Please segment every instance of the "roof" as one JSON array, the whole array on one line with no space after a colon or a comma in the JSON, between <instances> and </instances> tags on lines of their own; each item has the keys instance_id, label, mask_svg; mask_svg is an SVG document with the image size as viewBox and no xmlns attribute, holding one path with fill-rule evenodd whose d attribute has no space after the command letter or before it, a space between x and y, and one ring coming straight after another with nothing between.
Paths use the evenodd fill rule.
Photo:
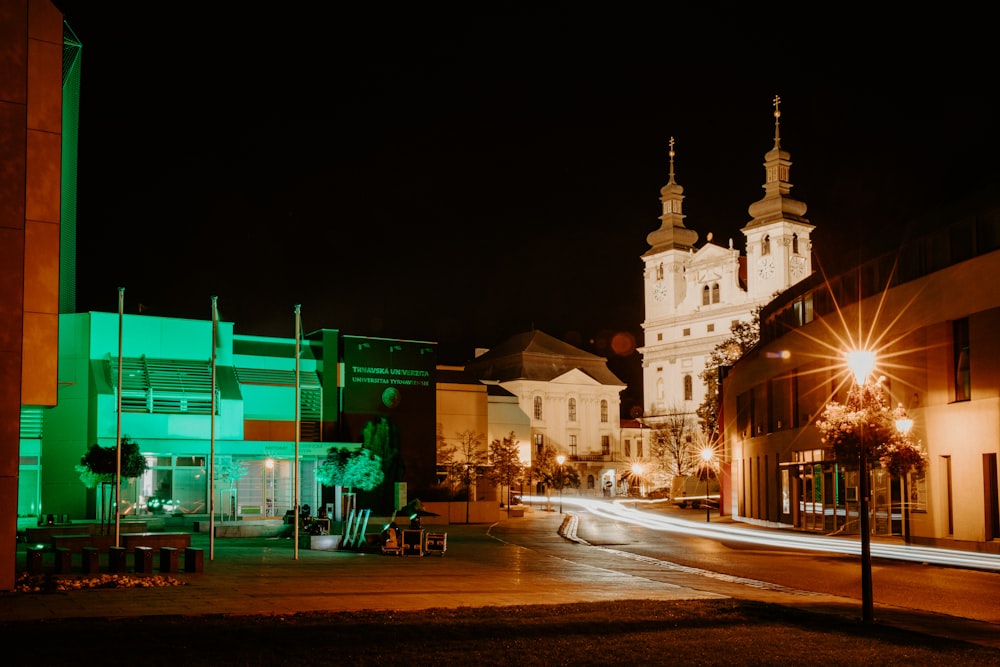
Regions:
<instances>
[{"instance_id":1,"label":"roof","mask_svg":"<svg viewBox=\"0 0 1000 667\"><path fill-rule=\"evenodd\" d=\"M513 336L467 364L467 370L482 379L503 382L514 380L550 381L577 369L602 385L627 386L607 368L607 359L584 351L541 331L534 330Z\"/></svg>"}]
</instances>

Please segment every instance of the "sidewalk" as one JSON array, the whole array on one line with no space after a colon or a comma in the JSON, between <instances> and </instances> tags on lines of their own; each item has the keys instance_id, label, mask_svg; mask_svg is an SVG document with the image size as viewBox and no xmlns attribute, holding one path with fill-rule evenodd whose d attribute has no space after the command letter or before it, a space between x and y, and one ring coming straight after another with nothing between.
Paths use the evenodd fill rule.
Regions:
<instances>
[{"instance_id":1,"label":"sidewalk","mask_svg":"<svg viewBox=\"0 0 1000 667\"><path fill-rule=\"evenodd\" d=\"M0 593L0 622L82 618L121 618L165 615L242 614L293 614L302 612L424 609L574 603L630 599L677 600L748 599L856 619L859 601L783 590L761 590L734 584L723 585L709 578L681 571L667 576L650 577L641 567L623 568L621 558L602 549L592 549L559 535L564 522L572 515L538 510L494 524L433 526L448 533L445 555L393 556L372 553L299 549L297 559L291 538L215 538L213 558L206 533L192 533L192 547L204 549L204 570L200 573L129 575L137 580L167 577L179 586L91 589L28 593ZM1000 648L1000 633L994 625L965 619L879 606L877 623ZM25 545L19 545L18 571L25 568ZM80 573L80 554L75 555L73 572ZM54 554L49 553L46 570L50 572ZM91 578L96 575L73 574L73 578Z\"/></svg>"}]
</instances>

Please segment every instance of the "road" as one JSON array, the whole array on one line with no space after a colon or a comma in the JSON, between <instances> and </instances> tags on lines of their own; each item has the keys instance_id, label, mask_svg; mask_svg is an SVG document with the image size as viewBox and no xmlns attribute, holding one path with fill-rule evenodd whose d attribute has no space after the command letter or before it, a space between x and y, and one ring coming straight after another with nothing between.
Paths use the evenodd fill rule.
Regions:
<instances>
[{"instance_id":1,"label":"road","mask_svg":"<svg viewBox=\"0 0 1000 667\"><path fill-rule=\"evenodd\" d=\"M634 573L638 566L647 569L643 576L662 581L661 576L675 581L678 573L691 574L682 585L738 597L773 601L774 591L808 596L812 593L860 600L859 540L855 537L828 537L771 529L762 529L713 517L715 522L705 522L705 511L675 509L663 503L621 502L563 497L563 508L570 520L566 525L567 538L581 541L606 554L609 550L622 556L615 569ZM900 539L872 541L873 596L876 606L904 608L1000 624L1000 556L903 545ZM572 559L587 559L589 549L574 550Z\"/></svg>"}]
</instances>

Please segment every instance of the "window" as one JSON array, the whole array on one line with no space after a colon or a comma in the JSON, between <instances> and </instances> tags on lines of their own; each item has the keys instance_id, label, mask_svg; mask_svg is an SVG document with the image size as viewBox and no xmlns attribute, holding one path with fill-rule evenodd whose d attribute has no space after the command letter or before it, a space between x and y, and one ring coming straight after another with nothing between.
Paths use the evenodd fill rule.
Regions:
<instances>
[{"instance_id":1,"label":"window","mask_svg":"<svg viewBox=\"0 0 1000 667\"><path fill-rule=\"evenodd\" d=\"M710 302L711 296L710 287L706 284L703 289L702 300L702 305L709 305L711 301Z\"/></svg>"},{"instance_id":2,"label":"window","mask_svg":"<svg viewBox=\"0 0 1000 667\"><path fill-rule=\"evenodd\" d=\"M769 235L765 235L761 242L761 255L764 256L769 255L771 250L770 237Z\"/></svg>"},{"instance_id":3,"label":"window","mask_svg":"<svg viewBox=\"0 0 1000 667\"><path fill-rule=\"evenodd\" d=\"M711 333L715 331L715 327L714 323L711 323L707 325L707 333Z\"/></svg>"},{"instance_id":4,"label":"window","mask_svg":"<svg viewBox=\"0 0 1000 667\"><path fill-rule=\"evenodd\" d=\"M539 420L542 419L542 401L541 397L534 397L534 418Z\"/></svg>"},{"instance_id":5,"label":"window","mask_svg":"<svg viewBox=\"0 0 1000 667\"><path fill-rule=\"evenodd\" d=\"M569 450L570 456L575 458L577 455L577 436L574 434L569 436Z\"/></svg>"},{"instance_id":6,"label":"window","mask_svg":"<svg viewBox=\"0 0 1000 667\"><path fill-rule=\"evenodd\" d=\"M601 439L602 445L602 455L606 456L610 454L610 435L602 435Z\"/></svg>"},{"instance_id":7,"label":"window","mask_svg":"<svg viewBox=\"0 0 1000 667\"><path fill-rule=\"evenodd\" d=\"M718 283L713 283L711 290L711 297L713 305L720 302L720 288Z\"/></svg>"},{"instance_id":8,"label":"window","mask_svg":"<svg viewBox=\"0 0 1000 667\"><path fill-rule=\"evenodd\" d=\"M577 404L575 398L570 398L568 402L568 420L574 423L577 419Z\"/></svg>"},{"instance_id":9,"label":"window","mask_svg":"<svg viewBox=\"0 0 1000 667\"><path fill-rule=\"evenodd\" d=\"M692 375L686 374L683 379L683 384L684 400L688 401L693 400L693 384Z\"/></svg>"},{"instance_id":10,"label":"window","mask_svg":"<svg viewBox=\"0 0 1000 667\"><path fill-rule=\"evenodd\" d=\"M662 378L658 378L656 384L656 394L658 400L663 400L664 396L664 383Z\"/></svg>"},{"instance_id":11,"label":"window","mask_svg":"<svg viewBox=\"0 0 1000 667\"><path fill-rule=\"evenodd\" d=\"M969 320L966 318L953 321L954 382L955 386L955 401L967 401L971 399L970 352Z\"/></svg>"},{"instance_id":12,"label":"window","mask_svg":"<svg viewBox=\"0 0 1000 667\"><path fill-rule=\"evenodd\" d=\"M643 445L642 440L641 438L637 440L636 445L636 453L637 457L641 458L643 455Z\"/></svg>"},{"instance_id":13,"label":"window","mask_svg":"<svg viewBox=\"0 0 1000 667\"><path fill-rule=\"evenodd\" d=\"M662 263L661 263L657 266L656 271L656 277L658 280L663 279L664 275L664 272Z\"/></svg>"},{"instance_id":14,"label":"window","mask_svg":"<svg viewBox=\"0 0 1000 667\"><path fill-rule=\"evenodd\" d=\"M797 254L799 253L799 240L797 234L792 234L792 253Z\"/></svg>"},{"instance_id":15,"label":"window","mask_svg":"<svg viewBox=\"0 0 1000 667\"><path fill-rule=\"evenodd\" d=\"M539 456L543 453L544 443L544 434L534 434L534 440L536 452Z\"/></svg>"},{"instance_id":16,"label":"window","mask_svg":"<svg viewBox=\"0 0 1000 667\"><path fill-rule=\"evenodd\" d=\"M600 421L603 423L608 423L608 401L605 399L601 400L600 407Z\"/></svg>"},{"instance_id":17,"label":"window","mask_svg":"<svg viewBox=\"0 0 1000 667\"><path fill-rule=\"evenodd\" d=\"M690 336L690 328L684 328L682 331L682 335L686 337L686 336Z\"/></svg>"},{"instance_id":18,"label":"window","mask_svg":"<svg viewBox=\"0 0 1000 667\"><path fill-rule=\"evenodd\" d=\"M624 456L629 458L631 455L631 439L625 439L623 444Z\"/></svg>"},{"instance_id":19,"label":"window","mask_svg":"<svg viewBox=\"0 0 1000 667\"><path fill-rule=\"evenodd\" d=\"M663 336L662 332L658 332L657 335L657 341L662 341L663 337Z\"/></svg>"}]
</instances>

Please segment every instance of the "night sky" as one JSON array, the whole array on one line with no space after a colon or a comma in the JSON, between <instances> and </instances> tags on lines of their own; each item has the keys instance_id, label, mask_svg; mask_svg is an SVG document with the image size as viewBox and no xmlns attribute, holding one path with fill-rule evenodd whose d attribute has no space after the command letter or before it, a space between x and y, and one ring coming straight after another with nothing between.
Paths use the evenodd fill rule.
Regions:
<instances>
[{"instance_id":1,"label":"night sky","mask_svg":"<svg viewBox=\"0 0 1000 667\"><path fill-rule=\"evenodd\" d=\"M345 3L139 2L56 1L83 44L78 216L78 310L117 311L118 287L125 287L125 311L208 320L214 294L222 316L244 334L294 336L294 304L300 304L304 329L335 328L351 334L435 341L442 363L458 363L516 333L536 328L610 359L612 370L629 383L638 382L639 355L618 359L605 343L610 332L628 331L641 343L642 263L646 235L659 226L659 191L668 179L668 140L676 137L676 179L685 189L686 226L742 249L748 206L763 195L763 157L773 143L772 98L780 94L782 146L791 153L793 196L807 202L816 258L825 267L899 240L901 224L995 178L1000 137L993 57L984 59L912 28L890 46L877 20L851 21L827 17L782 21L730 14L691 16L569 3L386 3L345 11Z\"/></svg>"}]
</instances>

